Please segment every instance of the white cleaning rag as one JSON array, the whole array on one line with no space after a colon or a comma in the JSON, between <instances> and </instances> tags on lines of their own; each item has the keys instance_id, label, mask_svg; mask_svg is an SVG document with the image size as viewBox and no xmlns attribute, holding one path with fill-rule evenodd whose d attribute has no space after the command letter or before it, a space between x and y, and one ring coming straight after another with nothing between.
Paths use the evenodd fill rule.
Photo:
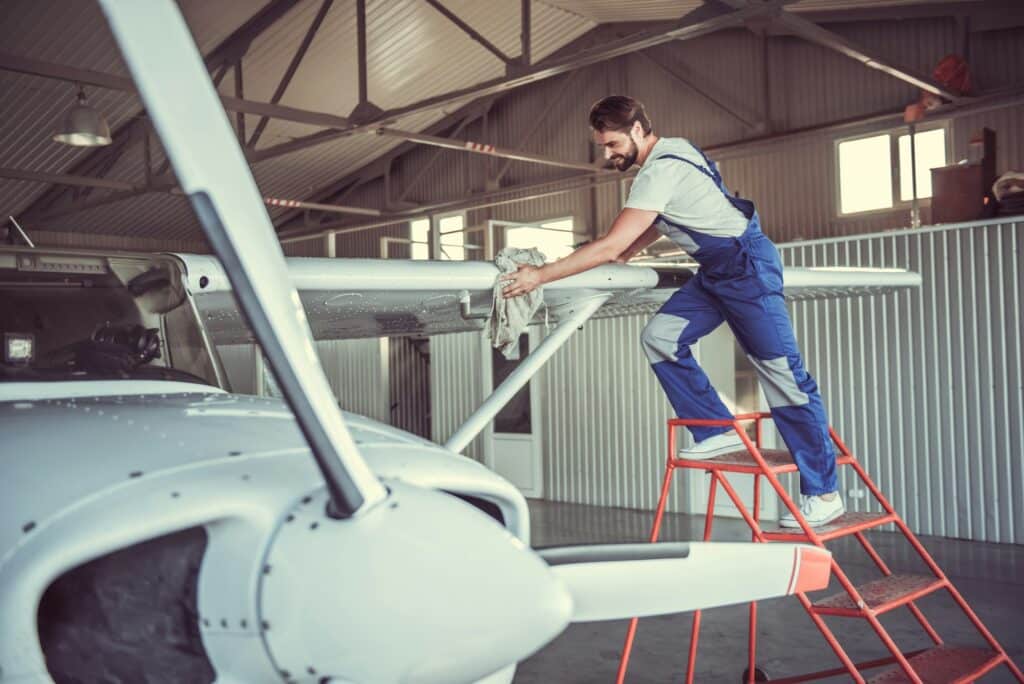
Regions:
<instances>
[{"instance_id":1,"label":"white cleaning rag","mask_svg":"<svg viewBox=\"0 0 1024 684\"><path fill-rule=\"evenodd\" d=\"M500 349L507 360L513 357L518 347L518 339L544 301L542 288L538 288L525 295L506 299L502 294L505 285L502 281L503 276L514 273L522 263L541 267L545 262L545 256L535 248L525 249L506 247L496 256L495 263L500 271L493 290L493 302L490 315L485 324L485 333L492 342L493 347Z\"/></svg>"}]
</instances>

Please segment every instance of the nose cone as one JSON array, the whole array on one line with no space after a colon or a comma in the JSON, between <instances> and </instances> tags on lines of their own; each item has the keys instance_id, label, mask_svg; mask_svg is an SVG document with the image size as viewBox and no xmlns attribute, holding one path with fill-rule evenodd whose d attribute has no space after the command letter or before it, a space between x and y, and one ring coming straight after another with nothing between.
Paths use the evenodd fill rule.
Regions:
<instances>
[{"instance_id":1,"label":"nose cone","mask_svg":"<svg viewBox=\"0 0 1024 684\"><path fill-rule=\"evenodd\" d=\"M453 496L391 482L389 500L355 520L335 521L324 516L326 500L322 494L296 507L273 540L261 586L261 619L270 625L265 637L277 665L288 672L314 672L355 681L394 682L472 682L530 655L564 630L572 611L571 596L544 561L488 517Z\"/></svg>"}]
</instances>

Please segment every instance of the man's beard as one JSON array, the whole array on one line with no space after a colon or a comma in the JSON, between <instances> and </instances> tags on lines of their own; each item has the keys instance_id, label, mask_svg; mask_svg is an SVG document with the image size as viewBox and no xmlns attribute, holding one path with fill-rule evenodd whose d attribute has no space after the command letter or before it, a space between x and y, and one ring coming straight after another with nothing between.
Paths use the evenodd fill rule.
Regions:
<instances>
[{"instance_id":1,"label":"man's beard","mask_svg":"<svg viewBox=\"0 0 1024 684\"><path fill-rule=\"evenodd\" d=\"M636 162L639 152L638 148L635 142L630 139L630 149L626 155L613 155L610 160L618 171L623 172L628 171Z\"/></svg>"}]
</instances>

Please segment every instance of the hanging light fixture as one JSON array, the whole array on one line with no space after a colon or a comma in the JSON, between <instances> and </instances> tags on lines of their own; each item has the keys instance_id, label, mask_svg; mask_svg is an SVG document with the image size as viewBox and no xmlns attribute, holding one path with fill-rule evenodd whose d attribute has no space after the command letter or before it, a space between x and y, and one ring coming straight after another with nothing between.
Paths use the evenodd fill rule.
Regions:
<instances>
[{"instance_id":1,"label":"hanging light fixture","mask_svg":"<svg viewBox=\"0 0 1024 684\"><path fill-rule=\"evenodd\" d=\"M58 142L74 146L83 146L88 147L109 145L112 141L109 125L105 119L98 111L88 104L84 91L80 86L77 98L77 103L66 112L62 120L61 126L53 139Z\"/></svg>"}]
</instances>

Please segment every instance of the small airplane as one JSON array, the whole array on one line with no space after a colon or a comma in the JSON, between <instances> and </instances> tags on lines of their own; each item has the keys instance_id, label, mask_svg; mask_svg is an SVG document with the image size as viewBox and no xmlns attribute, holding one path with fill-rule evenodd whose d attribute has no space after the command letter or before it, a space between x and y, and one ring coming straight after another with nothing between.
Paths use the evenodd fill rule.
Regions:
<instances>
[{"instance_id":1,"label":"small airplane","mask_svg":"<svg viewBox=\"0 0 1024 684\"><path fill-rule=\"evenodd\" d=\"M0 331L5 333L0 386L0 520L0 681L433 682L509 682L517 664L576 622L666 614L776 597L826 587L832 562L828 551L800 544L658 543L531 549L527 502L510 483L458 452L516 390L587 317L614 313L617 305L660 301L692 273L684 267L605 266L552 285L544 293L557 327L444 447L339 409L317 359L312 339L480 329L498 271L491 263L284 259L264 205L183 19L173 1L101 0L101 4L181 184L217 256L120 254L19 248L0 248ZM805 269L786 271L794 298L920 285L916 273ZM216 352L216 343L256 339L285 399L231 394Z\"/></svg>"}]
</instances>

